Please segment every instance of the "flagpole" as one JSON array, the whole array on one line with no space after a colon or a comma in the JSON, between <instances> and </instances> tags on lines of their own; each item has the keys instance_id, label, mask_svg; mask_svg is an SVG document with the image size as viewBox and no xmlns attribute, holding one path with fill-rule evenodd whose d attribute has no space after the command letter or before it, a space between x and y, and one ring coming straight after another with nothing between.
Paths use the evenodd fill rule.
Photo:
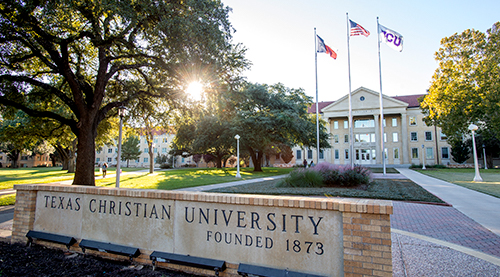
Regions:
<instances>
[{"instance_id":1,"label":"flagpole","mask_svg":"<svg viewBox=\"0 0 500 277\"><path fill-rule=\"evenodd\" d=\"M383 121L384 123L383 104L382 82L381 73L381 65L380 44L380 32L379 21L379 17L377 17L377 33L378 47L379 69L380 91L379 101L380 103L380 119L381 141L381 145L383 169L383 175L386 175L386 164L385 153L384 132L384 126Z\"/></svg>"},{"instance_id":2,"label":"flagpole","mask_svg":"<svg viewBox=\"0 0 500 277\"><path fill-rule=\"evenodd\" d=\"M319 117L318 98L318 85L317 66L317 39L316 28L314 28L314 32L315 50L315 71L316 91L316 127L317 135L316 133L317 143L317 162L316 164L320 163L319 162L320 145L319 134Z\"/></svg>"},{"instance_id":3,"label":"flagpole","mask_svg":"<svg viewBox=\"0 0 500 277\"><path fill-rule=\"evenodd\" d=\"M347 32L348 64L348 69L349 91L348 98L349 106L349 113L348 117L349 125L349 155L351 167L355 166L354 165L354 148L353 123L352 110L351 89L351 81L350 60L350 47L349 43L350 37L350 27L348 13L346 13L347 25Z\"/></svg>"}]
</instances>

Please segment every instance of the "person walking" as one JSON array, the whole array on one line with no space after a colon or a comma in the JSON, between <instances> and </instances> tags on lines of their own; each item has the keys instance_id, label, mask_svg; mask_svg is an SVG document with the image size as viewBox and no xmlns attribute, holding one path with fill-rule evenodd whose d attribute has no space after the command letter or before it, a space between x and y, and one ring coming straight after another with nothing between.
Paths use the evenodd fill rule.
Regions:
<instances>
[{"instance_id":1,"label":"person walking","mask_svg":"<svg viewBox=\"0 0 500 277\"><path fill-rule=\"evenodd\" d=\"M307 167L308 164L306 158L305 160L304 158L303 163L304 168L308 168Z\"/></svg>"},{"instance_id":2,"label":"person walking","mask_svg":"<svg viewBox=\"0 0 500 277\"><path fill-rule=\"evenodd\" d=\"M107 163L103 163L102 166L103 178L107 177L106 176L107 168L108 167Z\"/></svg>"}]
</instances>

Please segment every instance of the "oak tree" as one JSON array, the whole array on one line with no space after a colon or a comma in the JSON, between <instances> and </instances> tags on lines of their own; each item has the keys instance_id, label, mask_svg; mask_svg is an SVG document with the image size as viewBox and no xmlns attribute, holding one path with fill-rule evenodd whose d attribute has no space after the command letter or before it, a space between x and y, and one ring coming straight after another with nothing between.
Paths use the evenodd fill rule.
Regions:
<instances>
[{"instance_id":1,"label":"oak tree","mask_svg":"<svg viewBox=\"0 0 500 277\"><path fill-rule=\"evenodd\" d=\"M116 114L115 108L125 105L141 96L167 99L177 92L182 72L194 64L202 64L217 70L228 66L233 47L230 42L232 30L228 18L229 9L219 1L211 0L138 1L126 0L95 1L87 0L25 1L5 0L0 5L0 105L14 107L33 117L49 118L69 127L77 138L76 172L73 184L84 185L94 185L95 141L99 124L112 113ZM130 80L140 80L145 86L140 90L125 90L123 84ZM47 108L37 103L56 103L56 107Z\"/></svg>"}]
</instances>

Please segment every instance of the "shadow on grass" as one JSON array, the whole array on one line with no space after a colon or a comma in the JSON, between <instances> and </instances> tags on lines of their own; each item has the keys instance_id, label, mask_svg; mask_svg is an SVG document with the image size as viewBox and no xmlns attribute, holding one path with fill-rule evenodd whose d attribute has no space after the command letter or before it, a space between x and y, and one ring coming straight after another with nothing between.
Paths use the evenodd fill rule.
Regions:
<instances>
[{"instance_id":1,"label":"shadow on grass","mask_svg":"<svg viewBox=\"0 0 500 277\"><path fill-rule=\"evenodd\" d=\"M170 190L229 182L280 175L289 173L290 169L286 169L264 168L262 172L253 172L253 168L245 168L240 170L240 174L242 178L236 178L236 169L231 168L213 169L188 168L186 169L178 169L163 171L157 171L153 174L146 173L138 175L123 175L120 181L120 188L152 189ZM109 187L115 185L115 179L107 178L109 179L96 179L96 185Z\"/></svg>"}]
</instances>

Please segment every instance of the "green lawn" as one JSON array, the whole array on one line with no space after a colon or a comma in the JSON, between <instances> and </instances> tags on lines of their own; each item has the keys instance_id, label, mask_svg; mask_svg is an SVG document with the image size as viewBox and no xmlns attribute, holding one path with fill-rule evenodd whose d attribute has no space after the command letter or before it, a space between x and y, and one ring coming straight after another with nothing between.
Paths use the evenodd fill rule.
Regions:
<instances>
[{"instance_id":1,"label":"green lawn","mask_svg":"<svg viewBox=\"0 0 500 277\"><path fill-rule=\"evenodd\" d=\"M221 183L258 178L261 178L278 175L288 174L293 169L287 168L263 168L263 172L253 172L253 168L241 168L240 173L242 179L235 179L236 172L235 168L212 169L202 168L186 168L184 169L177 169L162 171L157 171L152 175L148 173L132 174L125 174L121 176L120 185L121 188L157 189L166 190L172 190L187 187L191 187ZM96 186L115 186L115 178L106 178L104 179L96 178Z\"/></svg>"},{"instance_id":2,"label":"green lawn","mask_svg":"<svg viewBox=\"0 0 500 277\"><path fill-rule=\"evenodd\" d=\"M488 170L480 169L480 175L484 182L473 182L475 174L475 169L430 169L428 170L415 170L426 175L446 181L474 190L494 196L500 198L500 169L486 169Z\"/></svg>"},{"instance_id":3,"label":"green lawn","mask_svg":"<svg viewBox=\"0 0 500 277\"><path fill-rule=\"evenodd\" d=\"M34 184L51 183L70 180L73 180L74 176L74 173L69 173L65 170L63 171L61 167L38 167L34 168L18 168L14 169L8 168L0 168L0 190L5 189L12 189L14 185L19 184ZM122 172L141 170L145 168L122 168ZM107 172L107 174L115 174L116 171L115 168L110 168ZM98 167L96 169L96 176L100 176Z\"/></svg>"}]
</instances>

